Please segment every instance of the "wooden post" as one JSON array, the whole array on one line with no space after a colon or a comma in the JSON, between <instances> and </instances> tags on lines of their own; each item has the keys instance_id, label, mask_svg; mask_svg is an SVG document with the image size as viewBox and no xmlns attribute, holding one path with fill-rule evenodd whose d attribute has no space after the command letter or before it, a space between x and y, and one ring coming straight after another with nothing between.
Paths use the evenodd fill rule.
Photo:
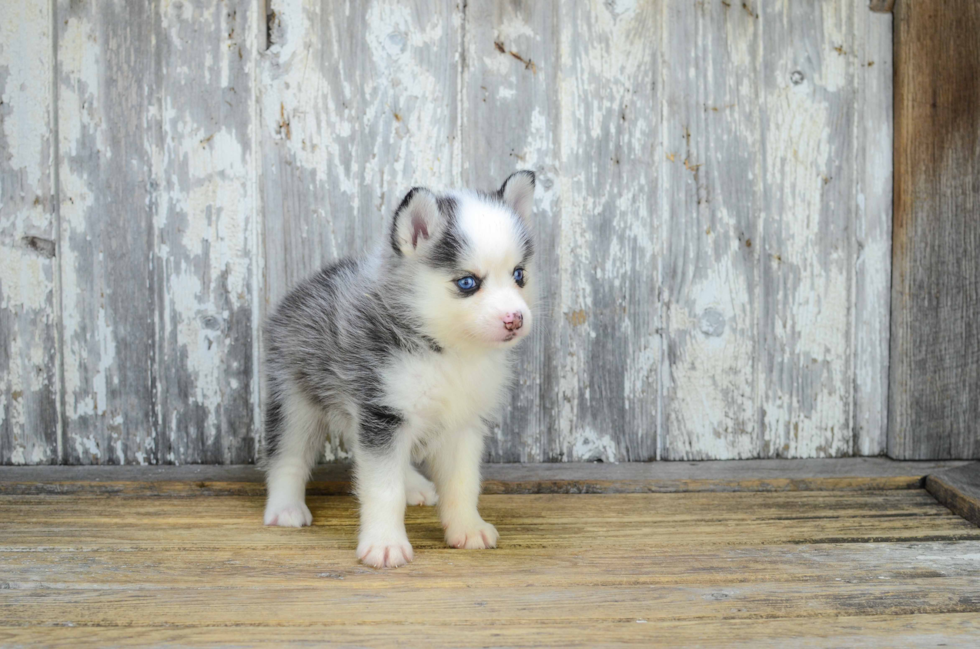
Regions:
<instances>
[{"instance_id":1,"label":"wooden post","mask_svg":"<svg viewBox=\"0 0 980 649\"><path fill-rule=\"evenodd\" d=\"M897 0L894 10L895 112L893 262L888 454L899 459L980 458L980 35L980 4L972 0L937 2Z\"/></svg>"}]
</instances>

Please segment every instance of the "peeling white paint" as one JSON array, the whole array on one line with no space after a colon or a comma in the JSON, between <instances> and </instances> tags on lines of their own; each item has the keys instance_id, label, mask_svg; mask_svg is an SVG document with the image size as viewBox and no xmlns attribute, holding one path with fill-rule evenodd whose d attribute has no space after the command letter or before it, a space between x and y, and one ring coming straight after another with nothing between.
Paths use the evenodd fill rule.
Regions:
<instances>
[{"instance_id":1,"label":"peeling white paint","mask_svg":"<svg viewBox=\"0 0 980 649\"><path fill-rule=\"evenodd\" d=\"M593 461L597 460L610 461L615 461L619 454L618 444L611 434L603 434L587 429L581 431L576 437L572 450L573 456L578 461Z\"/></svg>"},{"instance_id":2,"label":"peeling white paint","mask_svg":"<svg viewBox=\"0 0 980 649\"><path fill-rule=\"evenodd\" d=\"M761 268L772 291L765 298L769 313L768 372L759 372L759 391L764 405L763 432L769 454L790 457L836 456L850 454L853 442L851 415L853 382L850 375L851 333L854 322L850 291L855 260L849 257L852 243L845 237L848 229L839 216L854 208L834 203L850 196L849 176L838 161L850 159L850 133L840 128L839 110L854 112L855 105L846 85L854 60L845 55L852 42L840 30L847 21L843 14L854 9L844 2L821 6L822 30L812 32L821 58L802 64L797 52L806 43L791 43L776 56L772 77L765 80L766 149L764 238L767 256ZM763 12L763 18L810 20L813 8L787 6L781 14ZM789 74L800 68L806 80L796 85Z\"/></svg>"},{"instance_id":3,"label":"peeling white paint","mask_svg":"<svg viewBox=\"0 0 980 649\"><path fill-rule=\"evenodd\" d=\"M560 408L559 423L566 461L583 460L580 440L593 438L590 430L616 427L618 441L608 460L648 459L656 453L656 406L659 377L650 364L659 364L657 269L654 259L660 230L652 212L656 196L657 136L652 107L658 46L651 38L660 19L655 5L600 7L568 2L558 10L564 19L560 31L561 64L559 79L561 173L559 180L561 220L560 242L561 334L558 387Z\"/></svg>"},{"instance_id":4,"label":"peeling white paint","mask_svg":"<svg viewBox=\"0 0 980 649\"><path fill-rule=\"evenodd\" d=\"M96 440L91 437L74 436L74 443L78 456L86 458L92 463L98 463L102 456L102 452Z\"/></svg>"},{"instance_id":5,"label":"peeling white paint","mask_svg":"<svg viewBox=\"0 0 980 649\"><path fill-rule=\"evenodd\" d=\"M21 247L12 247L2 246L0 257L0 308L21 313L32 311L43 311L49 308L52 290L51 265L50 261Z\"/></svg>"},{"instance_id":6,"label":"peeling white paint","mask_svg":"<svg viewBox=\"0 0 980 649\"><path fill-rule=\"evenodd\" d=\"M55 239L55 216L52 201L53 128L51 18L49 3L22 3L5 7L0 18L0 347L4 349L0 370L0 464L35 464L52 462L58 458L58 441L57 320L54 313L57 266Z\"/></svg>"},{"instance_id":7,"label":"peeling white paint","mask_svg":"<svg viewBox=\"0 0 980 649\"><path fill-rule=\"evenodd\" d=\"M50 52L44 52L43 45L50 44L51 18L45 3L5 3L0 24L0 78L7 76L0 95L5 114L0 122L6 144L3 154L10 168L22 172L29 187L38 187L49 162L43 158L45 150L37 144L49 138L51 102L50 85L42 82L51 78L52 72Z\"/></svg>"}]
</instances>

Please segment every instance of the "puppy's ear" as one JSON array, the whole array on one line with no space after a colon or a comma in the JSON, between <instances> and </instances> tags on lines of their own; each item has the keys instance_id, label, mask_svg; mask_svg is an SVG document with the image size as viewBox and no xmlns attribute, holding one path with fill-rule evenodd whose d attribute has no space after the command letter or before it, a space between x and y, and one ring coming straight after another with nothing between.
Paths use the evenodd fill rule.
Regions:
<instances>
[{"instance_id":1,"label":"puppy's ear","mask_svg":"<svg viewBox=\"0 0 980 649\"><path fill-rule=\"evenodd\" d=\"M520 216L528 224L532 215L535 184L535 174L531 171L524 170L516 172L508 177L498 191L499 198Z\"/></svg>"},{"instance_id":2,"label":"puppy's ear","mask_svg":"<svg viewBox=\"0 0 980 649\"><path fill-rule=\"evenodd\" d=\"M416 255L418 250L437 237L443 226L443 219L438 207L436 196L428 189L417 187L409 191L395 212L391 233L391 246L395 252L410 257Z\"/></svg>"}]
</instances>

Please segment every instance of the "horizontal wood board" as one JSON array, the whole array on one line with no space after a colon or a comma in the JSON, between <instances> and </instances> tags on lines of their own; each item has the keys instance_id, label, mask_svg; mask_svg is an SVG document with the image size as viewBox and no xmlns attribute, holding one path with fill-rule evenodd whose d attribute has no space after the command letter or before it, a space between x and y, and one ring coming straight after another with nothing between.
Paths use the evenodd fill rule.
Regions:
<instances>
[{"instance_id":1,"label":"horizontal wood board","mask_svg":"<svg viewBox=\"0 0 980 649\"><path fill-rule=\"evenodd\" d=\"M551 493L619 493L716 491L727 492L908 489L923 487L927 476L971 465L960 461L926 462L898 462L880 458L844 458L831 460L752 460L717 462L602 463L494 464L485 466L483 472L483 492L490 494ZM264 476L256 466L199 466L119 467L78 466L74 467L21 467L0 469L0 494L73 494L77 493L139 495L255 495L264 493ZM350 494L350 465L334 463L315 468L307 489L309 495L333 495Z\"/></svg>"}]
</instances>

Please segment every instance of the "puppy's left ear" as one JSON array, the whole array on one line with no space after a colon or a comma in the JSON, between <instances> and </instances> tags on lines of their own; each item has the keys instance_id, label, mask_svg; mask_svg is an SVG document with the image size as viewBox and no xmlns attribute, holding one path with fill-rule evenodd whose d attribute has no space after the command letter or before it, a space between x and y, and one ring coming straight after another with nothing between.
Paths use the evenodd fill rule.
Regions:
<instances>
[{"instance_id":1,"label":"puppy's left ear","mask_svg":"<svg viewBox=\"0 0 980 649\"><path fill-rule=\"evenodd\" d=\"M524 170L514 173L505 180L498 192L500 199L520 216L526 223L530 222L533 209L535 182L535 175L532 171Z\"/></svg>"}]
</instances>

